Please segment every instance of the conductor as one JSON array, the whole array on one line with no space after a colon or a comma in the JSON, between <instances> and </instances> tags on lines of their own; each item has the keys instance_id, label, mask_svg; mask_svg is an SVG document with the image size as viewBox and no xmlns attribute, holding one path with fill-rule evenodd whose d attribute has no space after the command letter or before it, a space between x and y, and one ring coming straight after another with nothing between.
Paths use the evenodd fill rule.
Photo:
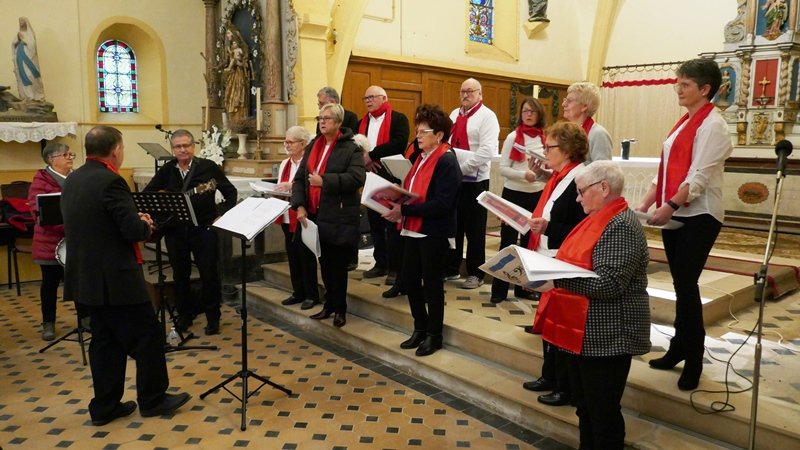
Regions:
<instances>
[{"instance_id":1,"label":"conductor","mask_svg":"<svg viewBox=\"0 0 800 450\"><path fill-rule=\"evenodd\" d=\"M71 257L65 268L65 296L87 306L91 320L92 336L89 350L94 396L88 407L93 425L102 426L118 418L130 415L138 407L135 401L120 402L124 391L127 356L136 361L136 390L141 416L146 417L171 414L188 401L191 395L184 393L175 395L166 393L169 383L163 346L165 339L163 329L157 319L148 295L141 266L141 255L138 242L147 238L153 230L152 220L147 214L137 213L127 182L117 173L124 159L124 147L120 131L112 127L98 126L91 129L85 137L87 162L66 179L62 193L61 206L65 229L66 248Z\"/></svg>"}]
</instances>

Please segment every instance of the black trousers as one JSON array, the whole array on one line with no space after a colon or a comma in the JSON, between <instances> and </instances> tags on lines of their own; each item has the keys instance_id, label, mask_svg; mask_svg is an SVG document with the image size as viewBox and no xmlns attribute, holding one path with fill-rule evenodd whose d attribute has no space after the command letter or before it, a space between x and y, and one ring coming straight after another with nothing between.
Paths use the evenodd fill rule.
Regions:
<instances>
[{"instance_id":1,"label":"black trousers","mask_svg":"<svg viewBox=\"0 0 800 450\"><path fill-rule=\"evenodd\" d=\"M675 334L670 343L669 352L685 358L695 363L701 363L704 351L704 343L705 333L701 300L698 281L712 247L721 229L721 223L708 214L691 217L674 217L679 221L685 223L683 227L673 230L662 230L662 237L676 295L676 315L674 323Z\"/></svg>"},{"instance_id":2,"label":"black trousers","mask_svg":"<svg viewBox=\"0 0 800 450\"><path fill-rule=\"evenodd\" d=\"M440 336L442 332L444 315L444 290L443 283L444 269L447 256L448 242L447 238L424 237L426 238L404 238L405 244L402 273L403 277L403 286L408 296L410 309L414 320L414 330L425 330L430 335Z\"/></svg>"},{"instance_id":3,"label":"black trousers","mask_svg":"<svg viewBox=\"0 0 800 450\"><path fill-rule=\"evenodd\" d=\"M543 362L541 376L545 379L550 381L554 386L553 392L561 392L570 395L572 390L570 383L568 363L569 354L560 349L556 346L546 341L542 340L543 348Z\"/></svg>"},{"instance_id":4,"label":"black trousers","mask_svg":"<svg viewBox=\"0 0 800 450\"><path fill-rule=\"evenodd\" d=\"M396 223L387 221L378 213L368 208L367 212L370 228L370 233L373 245L373 256L376 266L396 273L400 269L402 258L402 246L399 231Z\"/></svg>"},{"instance_id":5,"label":"black trousers","mask_svg":"<svg viewBox=\"0 0 800 450\"><path fill-rule=\"evenodd\" d=\"M290 271L290 275L294 297L298 299L309 299L319 301L319 292L317 280L317 263L316 258L311 251L302 241L299 236L301 224L296 225L298 228L295 233L291 233L288 224L281 224L285 239L285 243Z\"/></svg>"},{"instance_id":6,"label":"black trousers","mask_svg":"<svg viewBox=\"0 0 800 450\"><path fill-rule=\"evenodd\" d=\"M576 408L576 414L579 418L580 450L620 450L624 449L625 425L621 410L621 400L625 387L631 364L632 355L623 355L607 357L588 357L568 355L568 363L570 380L572 387L572 401Z\"/></svg>"},{"instance_id":7,"label":"black trousers","mask_svg":"<svg viewBox=\"0 0 800 450\"><path fill-rule=\"evenodd\" d=\"M40 288L41 309L42 315L42 322L55 322L56 318L57 302L58 295L57 294L58 288L64 277L64 268L59 264L41 264L42 282ZM75 302L75 308L77 313L78 319L88 316L88 312L82 304Z\"/></svg>"},{"instance_id":8,"label":"black trousers","mask_svg":"<svg viewBox=\"0 0 800 450\"><path fill-rule=\"evenodd\" d=\"M321 252L321 256L319 260L320 270L325 288L325 295L324 308L339 313L346 313L347 308L346 299L348 280L347 266L351 257L353 246L345 246L335 245L322 241L320 242Z\"/></svg>"},{"instance_id":9,"label":"black trousers","mask_svg":"<svg viewBox=\"0 0 800 450\"><path fill-rule=\"evenodd\" d=\"M466 237L467 244L466 265L467 276L475 276L482 280L485 276L479 268L485 261L486 226L487 218L487 210L477 203L476 197L482 192L489 189L489 180L475 182L462 182L457 211L457 219L456 248L451 250L446 275L459 274L464 248L464 238Z\"/></svg>"},{"instance_id":10,"label":"black trousers","mask_svg":"<svg viewBox=\"0 0 800 450\"><path fill-rule=\"evenodd\" d=\"M502 192L502 198L507 200L530 211L534 210L541 195L541 191L531 193L512 190L505 187ZM518 244L523 247L527 247L530 235L530 233L521 236L514 228L505 224L501 223L500 232L501 238L499 251L509 246ZM503 299L507 298L509 286L508 282L495 278L492 283L491 293L491 297ZM514 286L515 295L520 295L525 291L519 286Z\"/></svg>"},{"instance_id":11,"label":"black trousers","mask_svg":"<svg viewBox=\"0 0 800 450\"><path fill-rule=\"evenodd\" d=\"M176 306L178 314L187 316L192 315L201 307L208 321L218 321L220 317L221 293L221 284L218 266L218 256L217 237L215 232L207 226L191 226L177 228L169 231L165 236L168 258L173 270L173 277L175 286ZM202 286L200 304L191 296L190 282L192 259L192 255L198 269Z\"/></svg>"},{"instance_id":12,"label":"black trousers","mask_svg":"<svg viewBox=\"0 0 800 450\"><path fill-rule=\"evenodd\" d=\"M165 337L162 325L158 321L150 301L146 303L130 305L121 305L87 306L91 319L92 338L90 342L89 350L94 396L89 405L91 418L98 419L109 417L122 398L124 390L127 358L131 357L136 362L136 385L137 399L140 409L147 409L155 407L162 401L169 384L164 348Z\"/></svg>"}]
</instances>

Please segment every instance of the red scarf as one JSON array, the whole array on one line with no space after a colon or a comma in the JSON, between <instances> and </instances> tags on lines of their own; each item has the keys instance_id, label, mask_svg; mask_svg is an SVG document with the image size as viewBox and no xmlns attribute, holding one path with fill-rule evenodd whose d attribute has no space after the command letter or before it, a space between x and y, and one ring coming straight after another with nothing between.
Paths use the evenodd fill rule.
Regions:
<instances>
[{"instance_id":1,"label":"red scarf","mask_svg":"<svg viewBox=\"0 0 800 450\"><path fill-rule=\"evenodd\" d=\"M561 181L565 178L567 174L582 163L578 162L571 162L560 171L554 171L544 188L535 209L532 214L531 218L538 218L542 217L543 211L553 192ZM531 233L529 239L527 248L534 251L538 248L541 240L541 234L537 234Z\"/></svg>"},{"instance_id":2,"label":"red scarf","mask_svg":"<svg viewBox=\"0 0 800 450\"><path fill-rule=\"evenodd\" d=\"M588 136L589 133L595 122L594 121L591 117L587 117L584 122L583 121L582 127L587 136Z\"/></svg>"},{"instance_id":3,"label":"red scarf","mask_svg":"<svg viewBox=\"0 0 800 450\"><path fill-rule=\"evenodd\" d=\"M449 147L448 143L442 143L425 158L420 155L410 170L404 181L404 188L419 195L419 198L414 200L414 203L425 203L429 186L436 166L439 159L448 151ZM422 227L423 218L419 216L408 216L403 218L402 228L419 233ZM415 183L410 187L412 177Z\"/></svg>"},{"instance_id":4,"label":"red scarf","mask_svg":"<svg viewBox=\"0 0 800 450\"><path fill-rule=\"evenodd\" d=\"M382 145L390 140L390 133L392 110L391 104L387 101L374 111L365 115L362 119L359 126L359 133L366 136L367 134L369 123L369 117L371 116L376 119L380 117L382 114L386 114L380 128L375 145Z\"/></svg>"},{"instance_id":5,"label":"red scarf","mask_svg":"<svg viewBox=\"0 0 800 450\"><path fill-rule=\"evenodd\" d=\"M106 166L110 170L119 176L119 171L115 166L104 160L100 159L96 157L86 157L87 161L96 161ZM141 250L137 242L132 243L136 258L137 263L141 265L143 261Z\"/></svg>"},{"instance_id":6,"label":"red scarf","mask_svg":"<svg viewBox=\"0 0 800 450\"><path fill-rule=\"evenodd\" d=\"M526 135L532 138L538 137L542 138L543 134L542 129L537 127L527 125L521 122L515 129L516 133L514 144L516 144L525 149L525 137ZM526 157L525 153L520 151L513 145L508 159L514 161L524 161Z\"/></svg>"},{"instance_id":7,"label":"red scarf","mask_svg":"<svg viewBox=\"0 0 800 450\"><path fill-rule=\"evenodd\" d=\"M687 124L678 134L672 144L667 164L666 181L664 177L664 155L662 149L661 158L658 170L656 196L656 206L660 207L664 201L672 198L677 192L681 184L686 178L692 160L694 139L699 127L714 108L713 103L709 102L699 109L690 120L688 112L678 121L669 134L670 135L684 123L688 120Z\"/></svg>"},{"instance_id":8,"label":"red scarf","mask_svg":"<svg viewBox=\"0 0 800 450\"><path fill-rule=\"evenodd\" d=\"M464 150L471 150L468 137L467 128L468 119L480 109L482 105L482 101L481 101L465 114L460 108L458 114L455 124L454 124L450 141L452 147Z\"/></svg>"},{"instance_id":9,"label":"red scarf","mask_svg":"<svg viewBox=\"0 0 800 450\"><path fill-rule=\"evenodd\" d=\"M559 347L573 352L577 354L581 354L589 305L589 298L583 295L576 294L562 288L556 288L542 294L537 310L533 328L534 332L541 333L543 339ZM573 229L562 244L555 258L586 269L592 270L592 253L597 243L604 232L609 221L618 214L628 209L628 205L624 198L618 198L605 206L595 214L588 216Z\"/></svg>"},{"instance_id":10,"label":"red scarf","mask_svg":"<svg viewBox=\"0 0 800 450\"><path fill-rule=\"evenodd\" d=\"M313 174L319 164L319 171L316 173L321 176L325 173L327 162L341 134L338 130L337 134L331 143L327 153L325 155L324 160L320 162L325 147L326 139L324 135L316 139L312 148L307 163L306 168L307 174ZM309 183L308 192L308 212L312 214L316 213L320 203L322 187L311 186Z\"/></svg>"},{"instance_id":11,"label":"red scarf","mask_svg":"<svg viewBox=\"0 0 800 450\"><path fill-rule=\"evenodd\" d=\"M289 182L290 178L292 163L291 158L289 158L286 163L282 172L279 179L279 183ZM290 208L288 211L289 217L289 229L292 234L296 231L297 221L297 214L296 210ZM284 223L284 216L282 215L276 219L275 223L280 224Z\"/></svg>"}]
</instances>

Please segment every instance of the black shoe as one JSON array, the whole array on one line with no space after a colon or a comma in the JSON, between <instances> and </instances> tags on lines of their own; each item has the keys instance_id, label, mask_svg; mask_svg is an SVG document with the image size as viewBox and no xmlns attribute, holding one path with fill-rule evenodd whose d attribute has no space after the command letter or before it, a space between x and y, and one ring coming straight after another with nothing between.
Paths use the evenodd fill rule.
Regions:
<instances>
[{"instance_id":1,"label":"black shoe","mask_svg":"<svg viewBox=\"0 0 800 450\"><path fill-rule=\"evenodd\" d=\"M419 346L415 352L416 356L425 356L430 355L436 352L437 350L442 348L442 335L427 335L424 340Z\"/></svg>"},{"instance_id":2,"label":"black shoe","mask_svg":"<svg viewBox=\"0 0 800 450\"><path fill-rule=\"evenodd\" d=\"M118 403L117 405L109 416L105 418L92 419L91 421L94 426L102 426L107 424L116 419L128 416L136 410L137 406L136 402L132 401L128 401L123 403Z\"/></svg>"},{"instance_id":3,"label":"black shoe","mask_svg":"<svg viewBox=\"0 0 800 450\"><path fill-rule=\"evenodd\" d=\"M172 414L183 405L191 398L191 395L187 393L174 394L166 394L163 400L159 404L152 408L139 410L142 417L148 417L168 415Z\"/></svg>"},{"instance_id":4,"label":"black shoe","mask_svg":"<svg viewBox=\"0 0 800 450\"><path fill-rule=\"evenodd\" d=\"M427 333L424 331L418 330L414 330L410 338L400 344L400 349L406 349L417 348L422 344L426 337Z\"/></svg>"},{"instance_id":5,"label":"black shoe","mask_svg":"<svg viewBox=\"0 0 800 450\"><path fill-rule=\"evenodd\" d=\"M527 390L536 392L553 390L554 386L550 380L548 380L543 377L541 377L536 380L523 383L523 388Z\"/></svg>"},{"instance_id":6,"label":"black shoe","mask_svg":"<svg viewBox=\"0 0 800 450\"><path fill-rule=\"evenodd\" d=\"M685 359L685 358L681 356L677 356L677 353L672 353L671 355L669 351L662 357L654 359L649 361L649 366L655 369L662 370L669 370L673 369L676 365Z\"/></svg>"},{"instance_id":7,"label":"black shoe","mask_svg":"<svg viewBox=\"0 0 800 450\"><path fill-rule=\"evenodd\" d=\"M395 285L397 279L397 275L396 272L395 272L389 271L391 272L388 272L387 276L384 282L385 285L389 285L391 286Z\"/></svg>"},{"instance_id":8,"label":"black shoe","mask_svg":"<svg viewBox=\"0 0 800 450\"><path fill-rule=\"evenodd\" d=\"M281 300L281 304L287 306L296 304L301 303L303 302L303 298L299 298L292 295L282 301Z\"/></svg>"},{"instance_id":9,"label":"black shoe","mask_svg":"<svg viewBox=\"0 0 800 450\"><path fill-rule=\"evenodd\" d=\"M694 390L698 387L703 368L702 357L698 358L687 358L684 364L683 370L677 384L680 390L685 391Z\"/></svg>"},{"instance_id":10,"label":"black shoe","mask_svg":"<svg viewBox=\"0 0 800 450\"><path fill-rule=\"evenodd\" d=\"M351 271L355 270L357 268L358 264L357 262L352 262L348 264L347 269L348 272Z\"/></svg>"},{"instance_id":11,"label":"black shoe","mask_svg":"<svg viewBox=\"0 0 800 450\"><path fill-rule=\"evenodd\" d=\"M378 267L377 265L372 268L364 272L363 275L364 278L374 278L384 276L386 276L388 272L385 268Z\"/></svg>"},{"instance_id":12,"label":"black shoe","mask_svg":"<svg viewBox=\"0 0 800 450\"><path fill-rule=\"evenodd\" d=\"M191 315L181 315L177 317L175 324L176 331L183 333L189 330L193 323L193 319Z\"/></svg>"},{"instance_id":13,"label":"black shoe","mask_svg":"<svg viewBox=\"0 0 800 450\"><path fill-rule=\"evenodd\" d=\"M540 403L551 406L562 406L570 404L570 398L569 394L562 392L555 391L549 394L540 395L537 399Z\"/></svg>"},{"instance_id":14,"label":"black shoe","mask_svg":"<svg viewBox=\"0 0 800 450\"><path fill-rule=\"evenodd\" d=\"M319 300L310 299L306 299L306 300L302 302L301 309L302 310L307 310L312 308L316 305L320 303Z\"/></svg>"},{"instance_id":15,"label":"black shoe","mask_svg":"<svg viewBox=\"0 0 800 450\"><path fill-rule=\"evenodd\" d=\"M490 302L494 304L498 304L507 299L505 298L495 297L491 297L490 300Z\"/></svg>"},{"instance_id":16,"label":"black shoe","mask_svg":"<svg viewBox=\"0 0 800 450\"><path fill-rule=\"evenodd\" d=\"M334 326L339 328L345 325L346 323L346 313L335 313L334 315L333 324Z\"/></svg>"},{"instance_id":17,"label":"black shoe","mask_svg":"<svg viewBox=\"0 0 800 450\"><path fill-rule=\"evenodd\" d=\"M538 292L520 291L522 292L515 292L514 296L518 299L529 300L538 301L540 298L540 293Z\"/></svg>"},{"instance_id":18,"label":"black shoe","mask_svg":"<svg viewBox=\"0 0 800 450\"><path fill-rule=\"evenodd\" d=\"M400 286L396 284L387 290L382 293L382 297L385 298L394 298L405 294L405 292L399 287Z\"/></svg>"},{"instance_id":19,"label":"black shoe","mask_svg":"<svg viewBox=\"0 0 800 450\"><path fill-rule=\"evenodd\" d=\"M207 325L204 329L204 334L207 336L216 335L220 333L220 331L219 320L211 320L213 321L209 321Z\"/></svg>"},{"instance_id":20,"label":"black shoe","mask_svg":"<svg viewBox=\"0 0 800 450\"><path fill-rule=\"evenodd\" d=\"M533 332L533 327L532 325L528 325L523 327L523 331L526 333L531 334L537 334Z\"/></svg>"},{"instance_id":21,"label":"black shoe","mask_svg":"<svg viewBox=\"0 0 800 450\"><path fill-rule=\"evenodd\" d=\"M308 317L315 320L323 320L328 318L332 315L334 314L332 310L328 310L327 308L323 307L324 308L320 311Z\"/></svg>"}]
</instances>

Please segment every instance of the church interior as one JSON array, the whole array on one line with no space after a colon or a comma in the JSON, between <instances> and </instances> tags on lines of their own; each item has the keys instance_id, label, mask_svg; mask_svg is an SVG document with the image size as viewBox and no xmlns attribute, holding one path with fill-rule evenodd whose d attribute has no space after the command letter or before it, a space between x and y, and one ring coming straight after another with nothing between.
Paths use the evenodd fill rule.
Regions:
<instances>
[{"instance_id":1,"label":"church interior","mask_svg":"<svg viewBox=\"0 0 800 450\"><path fill-rule=\"evenodd\" d=\"M621 406L626 424L625 448L650 449L797 448L800 441L800 289L800 150L789 156L781 177L776 177L776 143L800 143L800 12L798 0L557 0L404 0L0 0L2 39L13 41L0 54L0 197L9 198L16 182L29 182L43 165L41 149L49 142L63 142L75 155L75 169L87 162L83 136L96 125L112 126L122 131L126 157L119 172L134 192L144 188L169 152L168 130L187 129L198 139L198 155L216 160L237 188L239 200L258 195L249 182L277 178L287 129L298 124L313 135L319 115L318 92L327 85L339 91L342 106L360 118L368 115L364 91L381 85L394 109L412 120L419 105L437 104L446 112L459 107L459 85L469 77L481 81L483 102L497 114L500 142L515 129L520 105L531 96L544 105L547 125L561 120L568 86L584 80L600 87L600 104L594 119L612 135L613 155L625 175L624 196L632 206L643 198L659 166L662 144L684 109L677 104L675 71L683 61L700 57L718 62L723 82L712 102L727 124L733 151L725 163L723 183L725 222L699 280L706 337L699 389L685 392L675 386L675 371L653 371L646 362L667 349L674 330L676 296L659 229L647 228L651 353L634 357ZM357 268L349 272L347 326L312 320L299 306L280 304L292 287L281 228L270 225L242 250L237 239L220 239L223 297L220 334L191 339L187 345L217 346L218 350L186 349L166 354L171 386L194 396L175 416L122 418L102 427L92 426L87 410L93 387L83 342L67 339L48 349L40 338L39 291L42 275L30 252L30 235L0 222L0 242L9 257L0 259L0 321L4 337L0 357L0 448L155 449L387 449L391 448L566 449L579 447L578 420L573 407L543 405L521 383L539 376L543 359L541 337L526 332L538 307L535 299L490 300L490 282L470 291L445 281L444 349L423 359L397 347L414 327L406 297L383 298L384 279L363 276L373 265L372 248L360 248ZM290 389L291 394L241 381L202 399L200 393L249 365L254 372ZM68 333L76 321L72 304L59 298L56 335ZM144 245L145 272L154 301L159 295L152 246ZM486 259L498 252L500 220L488 214ZM767 254L770 258L763 304L754 282ZM492 162L489 190L499 195L503 188L497 154ZM247 297L247 359L243 358L241 300ZM135 397L134 364L129 361L126 400ZM24 64L36 74L33 84L19 76Z\"/></svg>"}]
</instances>

